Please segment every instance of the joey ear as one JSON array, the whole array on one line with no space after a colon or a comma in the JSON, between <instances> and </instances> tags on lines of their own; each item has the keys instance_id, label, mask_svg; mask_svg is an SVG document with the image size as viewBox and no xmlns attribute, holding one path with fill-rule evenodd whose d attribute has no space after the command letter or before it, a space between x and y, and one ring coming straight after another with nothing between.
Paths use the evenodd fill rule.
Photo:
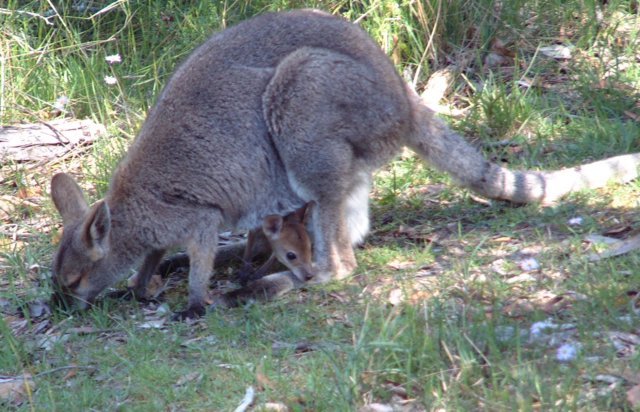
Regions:
<instances>
[{"instance_id":1,"label":"joey ear","mask_svg":"<svg viewBox=\"0 0 640 412\"><path fill-rule=\"evenodd\" d=\"M111 226L111 219L109 207L103 199L92 206L87 218L82 227L82 238L84 243L87 248L88 254L92 261L96 261L103 258L107 253L109 246L109 237Z\"/></svg>"},{"instance_id":2,"label":"joey ear","mask_svg":"<svg viewBox=\"0 0 640 412\"><path fill-rule=\"evenodd\" d=\"M300 221L303 225L306 225L311 217L312 212L314 208L317 204L315 201L311 200L301 207L294 212Z\"/></svg>"},{"instance_id":3,"label":"joey ear","mask_svg":"<svg viewBox=\"0 0 640 412\"><path fill-rule=\"evenodd\" d=\"M77 184L72 177L65 173L59 173L53 176L51 183L51 196L56 207L63 219L65 225L70 222L82 218L88 209L88 206L81 189Z\"/></svg>"},{"instance_id":4,"label":"joey ear","mask_svg":"<svg viewBox=\"0 0 640 412\"><path fill-rule=\"evenodd\" d=\"M279 215L269 215L264 218L262 226L264 232L268 239L277 239L281 232L283 224L283 218Z\"/></svg>"}]
</instances>

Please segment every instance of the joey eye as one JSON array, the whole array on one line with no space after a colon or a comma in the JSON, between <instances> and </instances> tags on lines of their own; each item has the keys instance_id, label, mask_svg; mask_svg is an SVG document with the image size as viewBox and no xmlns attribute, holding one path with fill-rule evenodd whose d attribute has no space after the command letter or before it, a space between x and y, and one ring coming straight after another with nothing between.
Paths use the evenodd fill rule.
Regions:
<instances>
[{"instance_id":1,"label":"joey eye","mask_svg":"<svg viewBox=\"0 0 640 412\"><path fill-rule=\"evenodd\" d=\"M289 252L286 254L286 258L291 261L297 259L297 255L293 252Z\"/></svg>"}]
</instances>

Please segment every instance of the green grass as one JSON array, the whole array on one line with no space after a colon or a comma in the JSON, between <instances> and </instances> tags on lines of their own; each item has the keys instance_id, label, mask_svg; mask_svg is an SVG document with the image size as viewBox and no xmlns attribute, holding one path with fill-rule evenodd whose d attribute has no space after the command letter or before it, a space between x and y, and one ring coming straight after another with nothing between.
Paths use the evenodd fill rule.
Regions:
<instances>
[{"instance_id":1,"label":"green grass","mask_svg":"<svg viewBox=\"0 0 640 412\"><path fill-rule=\"evenodd\" d=\"M77 172L92 201L104 194L112 172L177 63L210 34L261 12L314 6L359 22L378 42L406 79L420 90L434 71L456 64L458 75L443 103L458 112L449 122L482 148L488 157L516 168L553 168L638 150L640 131L640 65L637 60L640 25L637 1L460 1L317 0L164 2L151 1L89 2L89 9L74 8L75 2L8 1L0 5L0 125L49 120L58 117L93 118L107 127L108 135L87 151L54 165L12 164L0 159L0 195L25 202L0 219L0 376L32 375L37 388L19 404L0 400L2 407L25 410L234 410L250 385L257 389L256 405L281 402L294 411L354 410L371 403L415 405L416 410L632 410L625 392L637 383L640 363L634 343L620 344L610 333L637 333L638 252L589 264L585 235L618 229L624 238L638 231L638 183L579 193L552 207L485 204L407 152L376 174L372 200L372 234L357 254L359 268L349 280L290 294L277 301L212 313L196 325L165 323L161 329L140 327L158 316L154 306L108 300L88 312L31 317L35 301L48 298L51 255L60 232L60 219L48 199L48 179L58 170ZM540 48L556 44L574 46L569 60L547 58ZM580 342L577 359L560 363L555 352L564 342ZM549 319L558 325L573 325L569 331L549 330L535 337L530 326ZM183 306L187 295L180 289L169 294L166 302L172 310ZM535 258L541 269L527 273L520 267L529 256ZM61 115L52 107L61 95L70 99ZM104 57L118 53L123 61L109 66ZM604 382L598 375L618 377L617 383ZM107 86L104 76L116 77L117 85ZM567 224L574 217L582 217L580 226ZM312 350L295 351L302 342Z\"/></svg>"}]
</instances>

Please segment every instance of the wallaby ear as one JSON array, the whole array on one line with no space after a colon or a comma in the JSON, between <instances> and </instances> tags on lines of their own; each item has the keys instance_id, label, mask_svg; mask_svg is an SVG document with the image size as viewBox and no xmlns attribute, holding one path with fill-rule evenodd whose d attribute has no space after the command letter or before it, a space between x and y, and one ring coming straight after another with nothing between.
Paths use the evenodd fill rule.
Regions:
<instances>
[{"instance_id":1,"label":"wallaby ear","mask_svg":"<svg viewBox=\"0 0 640 412\"><path fill-rule=\"evenodd\" d=\"M283 218L279 215L269 215L264 218L262 226L264 232L268 239L277 239L281 232L283 225Z\"/></svg>"},{"instance_id":2,"label":"wallaby ear","mask_svg":"<svg viewBox=\"0 0 640 412\"><path fill-rule=\"evenodd\" d=\"M111 225L111 220L109 207L103 199L92 206L87 218L82 227L82 238L88 251L89 258L93 261L99 260L106 256L109 246L109 236Z\"/></svg>"},{"instance_id":3,"label":"wallaby ear","mask_svg":"<svg viewBox=\"0 0 640 412\"><path fill-rule=\"evenodd\" d=\"M63 219L65 225L74 220L81 219L88 210L88 206L81 189L77 184L72 177L65 173L59 173L53 176L51 183L51 196L56 207Z\"/></svg>"},{"instance_id":4,"label":"wallaby ear","mask_svg":"<svg viewBox=\"0 0 640 412\"><path fill-rule=\"evenodd\" d=\"M306 225L311 217L312 213L313 210L316 205L316 202L312 200L308 202L300 208L295 212L298 217L303 225Z\"/></svg>"}]
</instances>

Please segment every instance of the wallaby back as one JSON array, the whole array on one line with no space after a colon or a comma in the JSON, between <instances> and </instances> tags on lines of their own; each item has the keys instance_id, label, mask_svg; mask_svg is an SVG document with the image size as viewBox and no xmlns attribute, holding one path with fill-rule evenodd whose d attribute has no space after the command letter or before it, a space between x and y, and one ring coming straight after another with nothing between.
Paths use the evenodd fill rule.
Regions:
<instances>
[{"instance_id":1,"label":"wallaby back","mask_svg":"<svg viewBox=\"0 0 640 412\"><path fill-rule=\"evenodd\" d=\"M188 308L180 317L204 314L209 277L216 252L218 231L224 228L252 229L260 225L262 216L281 215L310 201L317 202L312 212L313 254L316 265L315 282L346 276L357 267L352 245L362 240L368 230L368 196L372 172L390 160L404 144L411 147L431 164L448 172L462 184L489 197L521 202L551 200L576 188L591 187L616 176L624 180L635 177L638 155L616 158L577 169L554 172L512 172L486 161L477 151L435 117L399 77L389 59L361 28L346 21L315 10L260 15L214 35L187 58L168 82L129 151L114 174L106 198L89 209L78 186L67 175L57 175L52 181L52 196L64 220L65 231L54 261L54 278L63 291L85 306L108 286L123 278L134 265L142 268L133 280L133 288L142 292L167 248L185 247L190 261ZM602 170L601 179L584 178L582 171ZM265 289L273 289L267 280L261 281Z\"/></svg>"}]
</instances>

